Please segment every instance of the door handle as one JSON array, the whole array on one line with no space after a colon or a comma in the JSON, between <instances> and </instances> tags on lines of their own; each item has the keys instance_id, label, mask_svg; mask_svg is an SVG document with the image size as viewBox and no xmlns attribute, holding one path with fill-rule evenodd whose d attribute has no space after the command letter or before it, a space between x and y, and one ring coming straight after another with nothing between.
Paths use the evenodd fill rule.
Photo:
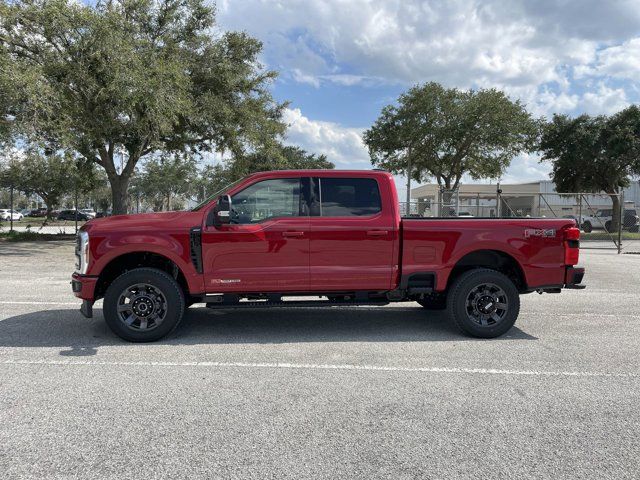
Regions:
<instances>
[{"instance_id":1,"label":"door handle","mask_svg":"<svg viewBox=\"0 0 640 480\"><path fill-rule=\"evenodd\" d=\"M388 231L386 230L369 230L371 231L367 231L367 235L370 236L383 236L387 235Z\"/></svg>"},{"instance_id":2,"label":"door handle","mask_svg":"<svg viewBox=\"0 0 640 480\"><path fill-rule=\"evenodd\" d=\"M286 232L282 232L282 236L285 237L302 237L304 234L304 232L300 231L284 231Z\"/></svg>"}]
</instances>

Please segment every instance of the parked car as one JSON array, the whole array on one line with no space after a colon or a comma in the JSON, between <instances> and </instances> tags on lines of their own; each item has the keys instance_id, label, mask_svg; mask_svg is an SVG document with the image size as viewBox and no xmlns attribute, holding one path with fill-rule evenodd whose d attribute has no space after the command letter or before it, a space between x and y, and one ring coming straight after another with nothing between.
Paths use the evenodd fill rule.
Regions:
<instances>
[{"instance_id":1,"label":"parked car","mask_svg":"<svg viewBox=\"0 0 640 480\"><path fill-rule=\"evenodd\" d=\"M181 321L185 308L194 303L205 303L211 309L221 308L353 305L385 305L391 302L417 302L427 310L446 308L451 322L468 335L492 339L505 333L514 325L520 308L520 293L558 293L564 288L582 289L583 268L578 267L580 231L570 219L401 218L393 175L382 171L295 170L264 172L250 175L189 211L121 215L91 221L81 227L76 244L76 270L72 277L72 290L82 301L81 313L91 318L93 302L104 297L102 311L108 327L125 340L139 342L158 340L173 331ZM313 295L317 300L299 298Z\"/></svg>"},{"instance_id":2,"label":"parked car","mask_svg":"<svg viewBox=\"0 0 640 480\"><path fill-rule=\"evenodd\" d=\"M15 210L7 209L0 209L0 220L5 221L15 220L14 221L22 220L24 216L23 214Z\"/></svg>"},{"instance_id":3,"label":"parked car","mask_svg":"<svg viewBox=\"0 0 640 480\"><path fill-rule=\"evenodd\" d=\"M89 208L90 209L80 209L79 211L83 213L88 217L91 218L95 218L97 214L96 213L94 210Z\"/></svg>"},{"instance_id":4,"label":"parked car","mask_svg":"<svg viewBox=\"0 0 640 480\"><path fill-rule=\"evenodd\" d=\"M474 217L474 215L467 211L459 211L457 215L459 217Z\"/></svg>"},{"instance_id":5,"label":"parked car","mask_svg":"<svg viewBox=\"0 0 640 480\"><path fill-rule=\"evenodd\" d=\"M582 230L587 233L591 232L593 230L605 230L611 233L612 225L612 219L613 209L601 209L596 211L596 214L592 216L587 216L583 218L582 226ZM625 209L621 227L631 232L638 232L640 228L640 219L638 216L636 209Z\"/></svg>"},{"instance_id":6,"label":"parked car","mask_svg":"<svg viewBox=\"0 0 640 480\"><path fill-rule=\"evenodd\" d=\"M31 210L28 216L37 218L38 217L45 217L47 212L47 208L37 208L39 209L35 209Z\"/></svg>"},{"instance_id":7,"label":"parked car","mask_svg":"<svg viewBox=\"0 0 640 480\"><path fill-rule=\"evenodd\" d=\"M90 219L88 215L80 211L72 210L61 210L57 215L57 220L73 220L86 221Z\"/></svg>"},{"instance_id":8,"label":"parked car","mask_svg":"<svg viewBox=\"0 0 640 480\"><path fill-rule=\"evenodd\" d=\"M30 209L21 209L20 212L23 216L24 217L28 217L31 211Z\"/></svg>"}]
</instances>

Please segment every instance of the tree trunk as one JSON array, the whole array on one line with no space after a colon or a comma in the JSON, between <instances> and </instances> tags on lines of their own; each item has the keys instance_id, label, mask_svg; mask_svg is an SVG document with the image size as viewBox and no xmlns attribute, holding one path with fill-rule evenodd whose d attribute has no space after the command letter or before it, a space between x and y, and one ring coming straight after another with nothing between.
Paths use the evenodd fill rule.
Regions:
<instances>
[{"instance_id":1,"label":"tree trunk","mask_svg":"<svg viewBox=\"0 0 640 480\"><path fill-rule=\"evenodd\" d=\"M609 230L610 232L615 233L619 230L621 223L621 207L620 196L616 195L610 194L610 197L612 201L612 215L611 226Z\"/></svg>"},{"instance_id":2,"label":"tree trunk","mask_svg":"<svg viewBox=\"0 0 640 480\"><path fill-rule=\"evenodd\" d=\"M119 174L121 175L109 176L109 181L111 186L112 198L112 213L115 215L124 214L128 214L129 200L128 189L130 180L130 176L123 174Z\"/></svg>"}]
</instances>

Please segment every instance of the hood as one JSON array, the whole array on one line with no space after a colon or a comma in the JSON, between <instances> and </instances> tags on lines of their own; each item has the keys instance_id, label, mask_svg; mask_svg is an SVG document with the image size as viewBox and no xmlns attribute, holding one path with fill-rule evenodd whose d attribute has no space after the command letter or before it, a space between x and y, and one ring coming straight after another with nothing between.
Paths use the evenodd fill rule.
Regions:
<instances>
[{"instance_id":1,"label":"hood","mask_svg":"<svg viewBox=\"0 0 640 480\"><path fill-rule=\"evenodd\" d=\"M89 231L93 230L97 231L126 229L127 230L140 230L166 228L176 229L185 228L190 228L201 224L203 212L199 211L194 212L190 211L170 211L168 212L160 212L136 214L118 215L107 217L91 219L85 224L84 228Z\"/></svg>"}]
</instances>

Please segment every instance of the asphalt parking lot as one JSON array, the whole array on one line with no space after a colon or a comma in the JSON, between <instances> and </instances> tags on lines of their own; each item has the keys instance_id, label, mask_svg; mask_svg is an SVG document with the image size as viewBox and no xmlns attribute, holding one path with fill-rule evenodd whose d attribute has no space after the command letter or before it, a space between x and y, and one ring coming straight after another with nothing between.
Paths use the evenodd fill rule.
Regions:
<instances>
[{"instance_id":1,"label":"asphalt parking lot","mask_svg":"<svg viewBox=\"0 0 640 480\"><path fill-rule=\"evenodd\" d=\"M523 296L520 319L507 336L493 340L466 339L450 327L441 313L427 313L414 303L385 307L232 311L191 308L178 332L156 344L137 345L121 342L105 326L98 303L94 320L83 319L68 284L73 265L73 242L0 243L0 478L391 478L639 478L640 469L640 255L617 255L610 251L592 250L582 251L588 289L541 296L534 294Z\"/></svg>"}]
</instances>

